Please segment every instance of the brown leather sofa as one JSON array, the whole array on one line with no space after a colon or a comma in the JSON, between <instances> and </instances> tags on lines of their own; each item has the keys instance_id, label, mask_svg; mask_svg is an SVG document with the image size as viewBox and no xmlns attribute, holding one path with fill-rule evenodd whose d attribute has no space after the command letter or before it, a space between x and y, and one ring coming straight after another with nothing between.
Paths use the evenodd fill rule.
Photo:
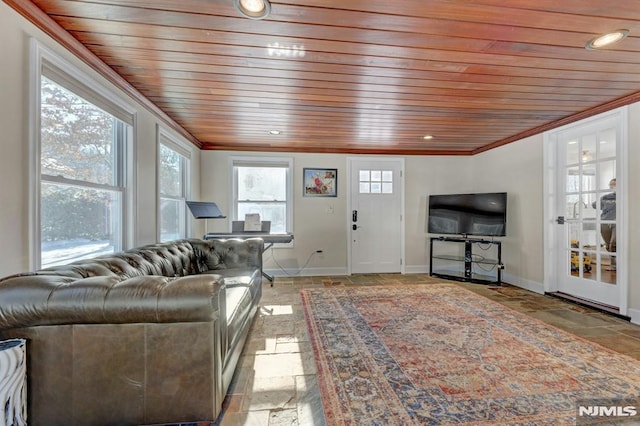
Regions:
<instances>
[{"instance_id":1,"label":"brown leather sofa","mask_svg":"<svg viewBox=\"0 0 640 426\"><path fill-rule=\"evenodd\" d=\"M4 278L0 282L0 338L27 338L28 398L28 424L33 425L133 425L216 420L262 295L262 240L186 240L149 245L119 253Z\"/></svg>"}]
</instances>

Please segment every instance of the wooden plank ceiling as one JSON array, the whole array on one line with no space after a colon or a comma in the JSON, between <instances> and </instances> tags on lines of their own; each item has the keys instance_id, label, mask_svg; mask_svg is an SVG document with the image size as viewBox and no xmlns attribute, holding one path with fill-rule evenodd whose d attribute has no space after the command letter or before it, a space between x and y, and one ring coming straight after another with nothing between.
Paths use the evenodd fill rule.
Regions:
<instances>
[{"instance_id":1,"label":"wooden plank ceiling","mask_svg":"<svg viewBox=\"0 0 640 426\"><path fill-rule=\"evenodd\" d=\"M87 1L31 0L37 6L163 112L171 123L203 149L390 154L473 154L640 99L640 2L624 0L274 0L269 18L257 21L242 17L233 7L233 0L93 0ZM596 36L617 29L629 29L629 38L603 50L587 50L584 43ZM32 14L48 32L63 40L64 34ZM26 16L25 0L3 0Z\"/></svg>"}]
</instances>

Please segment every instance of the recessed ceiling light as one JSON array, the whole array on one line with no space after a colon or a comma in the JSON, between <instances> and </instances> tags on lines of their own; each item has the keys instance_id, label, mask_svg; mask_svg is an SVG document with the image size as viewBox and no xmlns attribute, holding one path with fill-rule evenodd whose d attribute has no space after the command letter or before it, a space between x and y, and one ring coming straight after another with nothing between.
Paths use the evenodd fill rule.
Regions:
<instances>
[{"instance_id":1,"label":"recessed ceiling light","mask_svg":"<svg viewBox=\"0 0 640 426\"><path fill-rule=\"evenodd\" d=\"M584 47L589 50L599 49L617 42L627 37L629 30L624 29L620 29L613 32L602 35L595 38L589 41Z\"/></svg>"},{"instance_id":2,"label":"recessed ceiling light","mask_svg":"<svg viewBox=\"0 0 640 426\"><path fill-rule=\"evenodd\" d=\"M270 14L271 6L268 0L234 0L234 7L244 16L248 18L257 20L266 18Z\"/></svg>"},{"instance_id":3,"label":"recessed ceiling light","mask_svg":"<svg viewBox=\"0 0 640 426\"><path fill-rule=\"evenodd\" d=\"M424 140L431 140L435 137L432 135L426 135L421 138Z\"/></svg>"},{"instance_id":4,"label":"recessed ceiling light","mask_svg":"<svg viewBox=\"0 0 640 426\"><path fill-rule=\"evenodd\" d=\"M300 57L300 58L304 57L306 53L304 45L286 45L277 42L273 43L269 43L267 46L267 52L269 56L292 58Z\"/></svg>"},{"instance_id":5,"label":"recessed ceiling light","mask_svg":"<svg viewBox=\"0 0 640 426\"><path fill-rule=\"evenodd\" d=\"M282 134L282 131L278 130L270 130L269 133L271 135L278 135Z\"/></svg>"}]
</instances>

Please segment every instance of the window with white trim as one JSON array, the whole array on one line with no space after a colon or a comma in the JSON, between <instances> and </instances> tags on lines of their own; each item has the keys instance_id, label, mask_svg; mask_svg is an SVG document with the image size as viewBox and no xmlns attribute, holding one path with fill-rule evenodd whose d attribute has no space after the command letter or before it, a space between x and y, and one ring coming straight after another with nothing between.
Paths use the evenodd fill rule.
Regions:
<instances>
[{"instance_id":1,"label":"window with white trim","mask_svg":"<svg viewBox=\"0 0 640 426\"><path fill-rule=\"evenodd\" d=\"M188 152L183 149L164 132L160 131L159 138L158 172L159 188L158 207L159 213L158 217L159 235L159 241L170 241L187 237L187 226L186 201L190 193L189 180L190 157Z\"/></svg>"},{"instance_id":2,"label":"window with white trim","mask_svg":"<svg viewBox=\"0 0 640 426\"><path fill-rule=\"evenodd\" d=\"M51 62L43 54L37 57L38 75L36 95L36 144L34 164L37 178L35 196L35 238L38 242L34 261L35 267L46 267L122 250L125 243L125 207L128 203L127 180L127 154L132 137L133 114L117 103L95 90L96 83L56 57Z\"/></svg>"},{"instance_id":3,"label":"window with white trim","mask_svg":"<svg viewBox=\"0 0 640 426\"><path fill-rule=\"evenodd\" d=\"M246 214L259 213L262 221L271 221L271 232L276 233L292 232L292 181L293 159L289 158L270 158L232 157L233 185L232 192L233 220L244 220Z\"/></svg>"}]
</instances>

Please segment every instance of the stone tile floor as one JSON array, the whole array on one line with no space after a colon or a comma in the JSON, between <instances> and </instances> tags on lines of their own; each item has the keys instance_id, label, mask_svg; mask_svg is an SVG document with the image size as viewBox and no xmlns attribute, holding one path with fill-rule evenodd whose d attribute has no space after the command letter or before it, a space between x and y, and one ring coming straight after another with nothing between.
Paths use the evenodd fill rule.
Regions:
<instances>
[{"instance_id":1,"label":"stone tile floor","mask_svg":"<svg viewBox=\"0 0 640 426\"><path fill-rule=\"evenodd\" d=\"M217 423L221 426L238 426L242 425L269 426L293 425L308 426L319 426L325 424L320 394L316 379L316 368L307 330L299 290L304 287L418 284L446 281L423 274L400 275L396 273L327 277L276 277L273 288L265 283L260 312L253 325L241 359L224 403L222 416ZM454 282L464 287L533 317L622 353L640 360L640 327L614 316L555 298L538 294L508 285L499 286Z\"/></svg>"}]
</instances>

